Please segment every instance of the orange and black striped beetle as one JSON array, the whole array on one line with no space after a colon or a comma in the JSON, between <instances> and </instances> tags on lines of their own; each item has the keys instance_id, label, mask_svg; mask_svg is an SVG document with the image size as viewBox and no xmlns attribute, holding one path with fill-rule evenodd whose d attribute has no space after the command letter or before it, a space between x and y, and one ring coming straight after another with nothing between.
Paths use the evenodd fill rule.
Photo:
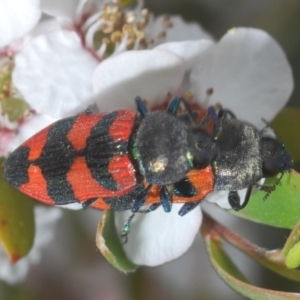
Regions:
<instances>
[{"instance_id":1,"label":"orange and black striped beetle","mask_svg":"<svg viewBox=\"0 0 300 300\"><path fill-rule=\"evenodd\" d=\"M149 212L162 205L166 212L170 212L172 203L184 203L179 213L181 217L194 208L213 190L229 190L229 204L237 211L245 206L249 199L252 186L257 186L261 178L283 173L291 168L292 161L289 155L275 138L266 136L254 126L239 120L230 111L222 109L217 113L213 107L209 108L205 117L200 117L199 111L192 109L186 101L179 97L174 97L165 111L148 112L140 97L136 97L137 113L127 109L104 113L93 113L89 112L57 121L30 138L10 155L4 164L5 168L4 177L13 186L29 196L49 205L63 205L73 203L81 203L84 208L89 206L104 210L122 210L131 209L133 213L139 212L143 205L150 205ZM237 191L248 187L245 201L241 205ZM181 102L185 108L184 113L178 113ZM275 187L258 186L268 192ZM207 125L213 123L212 129Z\"/></svg>"}]
</instances>

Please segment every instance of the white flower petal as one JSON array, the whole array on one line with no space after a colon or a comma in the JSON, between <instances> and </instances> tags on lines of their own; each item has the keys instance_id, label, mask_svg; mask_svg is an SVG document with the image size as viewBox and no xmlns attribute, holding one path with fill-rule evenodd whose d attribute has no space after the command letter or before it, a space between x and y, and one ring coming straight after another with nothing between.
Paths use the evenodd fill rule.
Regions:
<instances>
[{"instance_id":1,"label":"white flower petal","mask_svg":"<svg viewBox=\"0 0 300 300\"><path fill-rule=\"evenodd\" d=\"M129 259L139 265L156 266L167 262L177 258L187 251L193 242L201 224L202 218L202 212L198 207L182 217L177 214L183 204L173 204L171 213L166 213L161 206L156 211L145 214L136 214L131 224L131 229L129 234L128 241L123 247ZM130 210L125 212L115 212L115 222L118 232L121 232L124 224L131 214Z\"/></svg>"},{"instance_id":2,"label":"white flower petal","mask_svg":"<svg viewBox=\"0 0 300 300\"><path fill-rule=\"evenodd\" d=\"M96 0L98 1L90 0L66 0L62 1L58 0L41 0L41 8L43 12L56 18L60 21L62 20L71 26L83 20L80 20L83 18L97 6L98 6L104 2L103 0Z\"/></svg>"},{"instance_id":3,"label":"white flower petal","mask_svg":"<svg viewBox=\"0 0 300 300\"><path fill-rule=\"evenodd\" d=\"M37 37L37 36L48 33L52 31L55 31L60 29L60 26L56 19L52 18L48 18L50 19L43 20L38 23L36 27L34 27L32 31L29 34L31 39L32 38Z\"/></svg>"},{"instance_id":4,"label":"white flower petal","mask_svg":"<svg viewBox=\"0 0 300 300\"><path fill-rule=\"evenodd\" d=\"M59 118L73 115L83 110L90 104L92 100L88 100L92 94L92 85L91 81L93 71L98 63L96 59L87 51L82 47L80 39L75 32L63 31L56 31L45 35L38 36L26 44L21 52L16 57L16 63L13 75L13 80L15 85L25 98L25 99L38 113L47 114L53 117Z\"/></svg>"},{"instance_id":5,"label":"white flower petal","mask_svg":"<svg viewBox=\"0 0 300 300\"><path fill-rule=\"evenodd\" d=\"M231 207L228 200L228 195L229 191L214 191L205 197L205 199L209 202L218 204L221 207L225 209L231 209ZM246 189L239 191L239 196L240 194L241 199L244 199L246 193Z\"/></svg>"},{"instance_id":6,"label":"white flower petal","mask_svg":"<svg viewBox=\"0 0 300 300\"><path fill-rule=\"evenodd\" d=\"M9 45L7 50L11 52L12 53L17 53L21 51L25 43L27 43L35 37L44 34L48 33L52 31L58 30L61 28L59 24L56 19L52 18L48 18L50 19L43 20L38 23L22 40L18 40L14 42Z\"/></svg>"},{"instance_id":7,"label":"white flower petal","mask_svg":"<svg viewBox=\"0 0 300 300\"><path fill-rule=\"evenodd\" d=\"M292 91L293 87L293 79L291 69L284 53L275 40L262 30L254 29L238 28L230 31L224 36L216 46L212 47L203 54L196 67L191 73L191 83L198 100L203 100L207 98L206 91L213 87L213 93L209 98L209 104L213 105L217 102L222 104L226 108L232 109L238 118L244 119L260 127L264 125L260 118L271 120L280 109L284 106Z\"/></svg>"},{"instance_id":8,"label":"white flower petal","mask_svg":"<svg viewBox=\"0 0 300 300\"><path fill-rule=\"evenodd\" d=\"M9 146L9 151L11 152L13 151L24 142L38 132L47 126L58 120L45 115L34 115L22 123L18 129L18 131L11 142Z\"/></svg>"},{"instance_id":9,"label":"white flower petal","mask_svg":"<svg viewBox=\"0 0 300 300\"><path fill-rule=\"evenodd\" d=\"M207 195L205 198L208 202L215 203L224 209L230 209L232 208L229 203L228 198L229 191L227 190L225 191L215 191ZM240 190L238 190L238 192L240 199L240 204L243 204L244 202L247 191L247 188ZM258 183L261 185L263 185L265 181L265 178L262 178ZM251 195L258 191L258 189L254 187L252 189Z\"/></svg>"},{"instance_id":10,"label":"white flower petal","mask_svg":"<svg viewBox=\"0 0 300 300\"><path fill-rule=\"evenodd\" d=\"M9 283L14 284L21 281L25 277L28 272L30 265L31 264L39 262L41 255L41 250L53 239L53 235L54 227L57 221L62 215L62 210L55 208L48 208L40 206L35 208L35 214L36 230L34 244L31 250L28 255L20 260L15 264L11 265L8 260L4 255L2 248L0 246L0 278Z\"/></svg>"},{"instance_id":11,"label":"white flower petal","mask_svg":"<svg viewBox=\"0 0 300 300\"><path fill-rule=\"evenodd\" d=\"M83 209L82 203L79 203L75 202L77 203L72 203L64 205L60 205L58 206L66 209L75 210L79 210Z\"/></svg>"},{"instance_id":12,"label":"white flower petal","mask_svg":"<svg viewBox=\"0 0 300 300\"><path fill-rule=\"evenodd\" d=\"M1 246L0 247L0 279L5 281L10 284L14 284L22 280L26 275L28 271L29 267L29 262L26 258L22 259L14 265L11 265L8 259L7 258L5 253Z\"/></svg>"},{"instance_id":13,"label":"white flower petal","mask_svg":"<svg viewBox=\"0 0 300 300\"><path fill-rule=\"evenodd\" d=\"M177 55L184 61L185 65L185 70L188 71L198 62L202 55L204 51L207 51L207 49L213 46L214 44L215 43L209 40L199 40L195 41L175 42L173 42L165 43L160 45L153 49L164 49L169 51Z\"/></svg>"},{"instance_id":14,"label":"white flower petal","mask_svg":"<svg viewBox=\"0 0 300 300\"><path fill-rule=\"evenodd\" d=\"M61 209L53 207L37 206L35 209L35 221L36 225L35 230L36 230L34 244L30 252L29 253L28 258L31 263L35 263L39 262L41 255L41 248L45 247L54 237L54 227L56 223L61 217L63 213Z\"/></svg>"},{"instance_id":15,"label":"white flower petal","mask_svg":"<svg viewBox=\"0 0 300 300\"><path fill-rule=\"evenodd\" d=\"M184 73L184 66L183 62L177 55L165 50L154 49L152 50L129 51L108 59L99 64L93 76L93 87L96 95L98 108L102 110L112 110L116 108L134 108L134 99L137 95L149 100L158 99L166 96L169 91L176 92L183 79Z\"/></svg>"},{"instance_id":16,"label":"white flower petal","mask_svg":"<svg viewBox=\"0 0 300 300\"><path fill-rule=\"evenodd\" d=\"M164 15L158 17L144 29L147 40L153 41L153 46L159 45L160 43L177 42L191 40L196 40L205 39L213 41L214 39L205 31L201 27L198 23L194 22L186 22L179 16L173 16L167 17Z\"/></svg>"},{"instance_id":17,"label":"white flower petal","mask_svg":"<svg viewBox=\"0 0 300 300\"><path fill-rule=\"evenodd\" d=\"M15 130L18 126L19 125L18 122L12 122L9 120L9 116L8 115L4 113L2 115L2 110L0 106L0 128L3 128L11 130Z\"/></svg>"},{"instance_id":18,"label":"white flower petal","mask_svg":"<svg viewBox=\"0 0 300 300\"><path fill-rule=\"evenodd\" d=\"M39 0L1 0L0 3L0 47L6 46L15 40L22 37L32 29L37 23L41 15L40 4Z\"/></svg>"},{"instance_id":19,"label":"white flower petal","mask_svg":"<svg viewBox=\"0 0 300 300\"><path fill-rule=\"evenodd\" d=\"M204 39L213 41L214 39L211 35L202 28L198 23L194 22L187 22L183 20L180 16L170 16L170 22L174 25L166 31L166 37L165 42L183 41L190 40L195 40Z\"/></svg>"},{"instance_id":20,"label":"white flower petal","mask_svg":"<svg viewBox=\"0 0 300 300\"><path fill-rule=\"evenodd\" d=\"M75 16L76 9L80 1L81 0L63 0L65 1L57 0L41 0L41 9L46 13L52 16L54 16L60 18L65 18L71 20L73 20Z\"/></svg>"},{"instance_id":21,"label":"white flower petal","mask_svg":"<svg viewBox=\"0 0 300 300\"><path fill-rule=\"evenodd\" d=\"M13 140L14 136L14 132L10 130L0 128L0 157L5 157L9 154L10 150L9 147L11 144Z\"/></svg>"}]
</instances>

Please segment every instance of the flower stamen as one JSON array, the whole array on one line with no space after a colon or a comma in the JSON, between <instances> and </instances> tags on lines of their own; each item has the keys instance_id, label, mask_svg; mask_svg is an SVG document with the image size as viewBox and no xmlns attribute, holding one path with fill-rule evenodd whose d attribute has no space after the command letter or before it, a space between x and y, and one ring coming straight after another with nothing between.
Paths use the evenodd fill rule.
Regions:
<instances>
[{"instance_id":1,"label":"flower stamen","mask_svg":"<svg viewBox=\"0 0 300 300\"><path fill-rule=\"evenodd\" d=\"M152 25L154 19L152 14L149 10L144 8L144 2L141 0L136 1L135 7L131 8L134 5L132 0L123 1L117 0L111 0L95 11L90 11L87 15L87 0L81 0L76 12L76 26L78 33L82 38L85 47L93 51L98 55L100 60L110 55L114 55L127 50L147 49L155 44L153 37L147 37L148 26ZM171 28L172 24L169 18L165 17L161 25L164 28ZM160 41L166 37L166 31L162 30L157 37Z\"/></svg>"}]
</instances>

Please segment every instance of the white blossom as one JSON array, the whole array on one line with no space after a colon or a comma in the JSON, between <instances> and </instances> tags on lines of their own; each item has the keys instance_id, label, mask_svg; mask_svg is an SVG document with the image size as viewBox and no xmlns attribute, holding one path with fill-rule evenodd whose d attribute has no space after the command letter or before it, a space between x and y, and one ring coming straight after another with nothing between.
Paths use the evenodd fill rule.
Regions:
<instances>
[{"instance_id":1,"label":"white blossom","mask_svg":"<svg viewBox=\"0 0 300 300\"><path fill-rule=\"evenodd\" d=\"M162 44L152 50L144 50L137 52L124 53L109 59L98 65L94 74L93 85L98 101L98 107L104 107L108 109L118 105L123 107L134 106L133 98L138 95L151 104L165 101L172 95L178 95L182 96L193 95L193 100L197 102L205 109L209 106L219 103L224 107L233 111L238 118L250 122L260 128L262 127L261 117L271 120L286 103L293 89L293 79L291 69L284 53L277 43L266 33L261 30L248 28L238 28L228 32L217 44L208 40L176 42ZM124 248L128 257L134 262L141 265L158 265L174 259L182 254L190 247L199 228L201 221L201 214L199 208L182 217L177 216L179 204L173 205L171 213L164 213L162 209L138 217L137 224L133 220L131 228L133 232ZM227 192L209 195L212 201L228 208ZM115 222L119 233L128 217L129 212L117 212Z\"/></svg>"}]
</instances>

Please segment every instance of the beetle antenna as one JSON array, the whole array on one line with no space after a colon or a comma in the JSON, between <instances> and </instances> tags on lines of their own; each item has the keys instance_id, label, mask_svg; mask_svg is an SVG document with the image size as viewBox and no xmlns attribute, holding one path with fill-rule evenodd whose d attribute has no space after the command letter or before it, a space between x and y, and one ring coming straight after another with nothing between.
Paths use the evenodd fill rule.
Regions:
<instances>
[{"instance_id":1,"label":"beetle antenna","mask_svg":"<svg viewBox=\"0 0 300 300\"><path fill-rule=\"evenodd\" d=\"M196 125L196 120L193 114L193 112L188 102L183 98L181 98L181 102L182 102L184 106L187 111L192 123L194 124L192 125Z\"/></svg>"},{"instance_id":2,"label":"beetle antenna","mask_svg":"<svg viewBox=\"0 0 300 300\"><path fill-rule=\"evenodd\" d=\"M275 191L277 185L278 185L282 178L284 174L284 171L283 173L282 171L280 176L274 184L270 185L256 185L257 188L261 190L266 192L265 196L263 198L264 201L268 198L273 191Z\"/></svg>"},{"instance_id":3,"label":"beetle antenna","mask_svg":"<svg viewBox=\"0 0 300 300\"><path fill-rule=\"evenodd\" d=\"M278 185L282 178L284 174L284 172L281 172L281 174L277 181L270 187L273 188L268 191L267 192L263 199L264 200L266 200L269 196L275 189L277 185Z\"/></svg>"}]
</instances>

